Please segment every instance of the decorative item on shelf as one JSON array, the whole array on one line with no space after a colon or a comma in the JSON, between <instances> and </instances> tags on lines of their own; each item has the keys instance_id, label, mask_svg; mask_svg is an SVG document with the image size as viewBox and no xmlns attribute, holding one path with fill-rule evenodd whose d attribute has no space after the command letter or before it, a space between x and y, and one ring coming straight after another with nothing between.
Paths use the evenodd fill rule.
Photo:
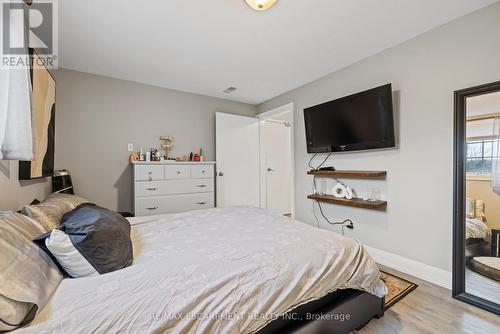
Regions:
<instances>
[{"instance_id":1,"label":"decorative item on shelf","mask_svg":"<svg viewBox=\"0 0 500 334\"><path fill-rule=\"evenodd\" d=\"M161 145L162 150L166 151L165 152L165 160L168 160L169 158L169 153L173 150L174 146L173 144L174 140L175 140L173 136L162 136L161 135L160 140L165 141L165 143Z\"/></svg>"},{"instance_id":2,"label":"decorative item on shelf","mask_svg":"<svg viewBox=\"0 0 500 334\"><path fill-rule=\"evenodd\" d=\"M132 153L130 156L130 162L139 161L140 161L140 153L136 152L137 153Z\"/></svg>"},{"instance_id":3,"label":"decorative item on shelf","mask_svg":"<svg viewBox=\"0 0 500 334\"><path fill-rule=\"evenodd\" d=\"M195 155L194 153L193 161L198 162L200 162L200 156L197 152Z\"/></svg>"},{"instance_id":4,"label":"decorative item on shelf","mask_svg":"<svg viewBox=\"0 0 500 334\"><path fill-rule=\"evenodd\" d=\"M198 161L202 162L204 161L203 150L204 149L200 148L199 153L200 160Z\"/></svg>"},{"instance_id":5,"label":"decorative item on shelf","mask_svg":"<svg viewBox=\"0 0 500 334\"><path fill-rule=\"evenodd\" d=\"M376 202L380 200L381 194L380 189L376 188L371 188L369 192L369 194L367 200L371 202Z\"/></svg>"},{"instance_id":6,"label":"decorative item on shelf","mask_svg":"<svg viewBox=\"0 0 500 334\"><path fill-rule=\"evenodd\" d=\"M139 161L145 161L145 158L144 153L142 147L139 152Z\"/></svg>"},{"instance_id":7,"label":"decorative item on shelf","mask_svg":"<svg viewBox=\"0 0 500 334\"><path fill-rule=\"evenodd\" d=\"M161 160L159 150L155 148L151 148L150 154L151 160L152 161L159 161Z\"/></svg>"},{"instance_id":8,"label":"decorative item on shelf","mask_svg":"<svg viewBox=\"0 0 500 334\"><path fill-rule=\"evenodd\" d=\"M346 193L345 198L349 200L353 198L353 191L350 187L346 187Z\"/></svg>"},{"instance_id":9,"label":"decorative item on shelf","mask_svg":"<svg viewBox=\"0 0 500 334\"><path fill-rule=\"evenodd\" d=\"M324 195L328 194L327 187L327 179L325 178L321 178L320 181L320 188L317 194Z\"/></svg>"},{"instance_id":10,"label":"decorative item on shelf","mask_svg":"<svg viewBox=\"0 0 500 334\"><path fill-rule=\"evenodd\" d=\"M337 198L344 198L349 199L349 200L353 198L353 192L351 188L342 184L343 183L338 183L333 187L332 192L333 196Z\"/></svg>"},{"instance_id":11,"label":"decorative item on shelf","mask_svg":"<svg viewBox=\"0 0 500 334\"><path fill-rule=\"evenodd\" d=\"M192 151L189 156L189 161L193 161L194 156Z\"/></svg>"}]
</instances>

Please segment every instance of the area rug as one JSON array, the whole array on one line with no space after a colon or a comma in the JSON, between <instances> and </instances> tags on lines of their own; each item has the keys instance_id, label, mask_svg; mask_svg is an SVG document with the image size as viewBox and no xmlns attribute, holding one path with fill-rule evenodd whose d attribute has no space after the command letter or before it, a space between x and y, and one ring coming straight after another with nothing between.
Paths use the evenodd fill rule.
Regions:
<instances>
[{"instance_id":1,"label":"area rug","mask_svg":"<svg viewBox=\"0 0 500 334\"><path fill-rule=\"evenodd\" d=\"M480 274L496 281L500 282L500 257L474 257L470 263L470 269Z\"/></svg>"},{"instance_id":2,"label":"area rug","mask_svg":"<svg viewBox=\"0 0 500 334\"><path fill-rule=\"evenodd\" d=\"M418 285L406 280L396 276L383 271L381 271L381 278L384 282L388 289L388 293L385 297L385 310L391 307L402 299L407 295L418 287Z\"/></svg>"}]
</instances>

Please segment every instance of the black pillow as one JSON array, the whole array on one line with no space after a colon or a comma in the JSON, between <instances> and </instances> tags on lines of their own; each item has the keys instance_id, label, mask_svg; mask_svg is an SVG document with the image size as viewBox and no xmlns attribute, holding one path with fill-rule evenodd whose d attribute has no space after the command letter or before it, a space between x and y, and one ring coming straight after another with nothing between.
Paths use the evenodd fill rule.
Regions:
<instances>
[{"instance_id":1,"label":"black pillow","mask_svg":"<svg viewBox=\"0 0 500 334\"><path fill-rule=\"evenodd\" d=\"M130 237L130 225L128 221L119 214L115 212L95 205L90 203L84 203L64 215L57 229L67 235L72 245L83 257L82 261L87 261L90 266L94 268L97 273L103 274L115 271L130 266L133 261L133 252L132 243ZM53 236L52 231L37 238L35 242L54 259L63 273L68 276L75 277L83 277L79 275L69 274L70 270L65 270L64 265L68 268L68 264L60 255L61 261L58 260L58 254L53 254L46 245L46 239Z\"/></svg>"}]
</instances>

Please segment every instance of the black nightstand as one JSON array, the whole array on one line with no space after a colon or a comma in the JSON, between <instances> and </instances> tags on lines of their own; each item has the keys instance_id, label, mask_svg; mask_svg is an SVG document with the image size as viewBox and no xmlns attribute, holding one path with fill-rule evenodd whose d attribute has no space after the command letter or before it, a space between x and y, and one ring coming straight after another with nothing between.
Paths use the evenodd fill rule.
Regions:
<instances>
[{"instance_id":1,"label":"black nightstand","mask_svg":"<svg viewBox=\"0 0 500 334\"><path fill-rule=\"evenodd\" d=\"M493 257L500 257L500 230L496 229L492 229L491 248L491 254L489 254Z\"/></svg>"}]
</instances>

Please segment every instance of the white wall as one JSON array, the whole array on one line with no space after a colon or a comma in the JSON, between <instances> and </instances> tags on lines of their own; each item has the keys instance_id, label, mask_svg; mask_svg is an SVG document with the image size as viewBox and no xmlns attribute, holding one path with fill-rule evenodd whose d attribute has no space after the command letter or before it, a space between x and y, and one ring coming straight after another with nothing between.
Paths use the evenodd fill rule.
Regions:
<instances>
[{"instance_id":1,"label":"white wall","mask_svg":"<svg viewBox=\"0 0 500 334\"><path fill-rule=\"evenodd\" d=\"M213 160L215 156L215 111L254 116L256 112L255 106L131 82L66 70L57 70L56 75L57 91L56 132L56 168L66 168L70 170L77 193L100 205L119 211L131 211L131 171L127 149L127 143L133 143L136 150L160 146L160 135L173 135L175 139L174 155L184 155L203 147L206 160Z\"/></svg>"},{"instance_id":2,"label":"white wall","mask_svg":"<svg viewBox=\"0 0 500 334\"><path fill-rule=\"evenodd\" d=\"M22 206L31 203L34 199L43 200L51 193L51 178L44 178L27 181L18 181L18 161L0 161L0 210L17 210L22 208Z\"/></svg>"},{"instance_id":3,"label":"white wall","mask_svg":"<svg viewBox=\"0 0 500 334\"><path fill-rule=\"evenodd\" d=\"M347 233L368 245L450 272L452 250L453 96L455 90L500 80L500 4L496 4L429 32L416 38L260 105L258 111L263 112L291 102L295 103L295 151L296 215L298 219L315 225L311 201L305 198L311 191L311 177L306 176L308 157L306 152L303 108L390 82L393 84L400 136L400 148L392 150L374 152L337 154L328 162L339 169L361 169L388 170L387 181L373 181L345 180L357 190L365 191L371 187L378 187L388 202L387 212L383 212L329 205L323 205L327 214L333 220L352 218L356 225L356 229ZM322 227L331 228L323 222Z\"/></svg>"}]
</instances>

